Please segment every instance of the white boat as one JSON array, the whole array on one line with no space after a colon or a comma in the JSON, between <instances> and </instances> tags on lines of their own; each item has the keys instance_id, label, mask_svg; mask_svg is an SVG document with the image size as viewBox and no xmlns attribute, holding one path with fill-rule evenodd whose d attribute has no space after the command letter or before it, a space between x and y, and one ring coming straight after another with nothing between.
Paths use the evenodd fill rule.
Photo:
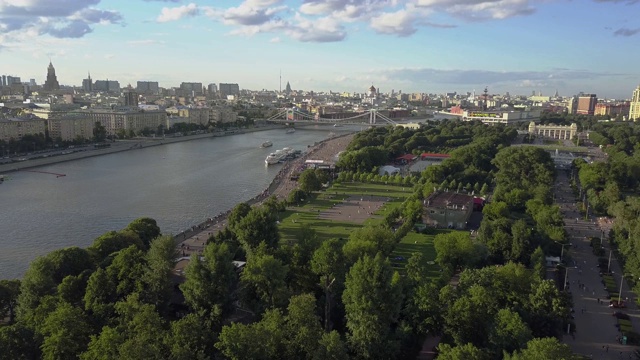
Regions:
<instances>
[{"instance_id":1,"label":"white boat","mask_svg":"<svg viewBox=\"0 0 640 360\"><path fill-rule=\"evenodd\" d=\"M287 147L284 148L280 150L276 150L274 153L270 153L265 159L265 163L268 165L276 164L282 161L284 161L294 153L294 149Z\"/></svg>"},{"instance_id":2,"label":"white boat","mask_svg":"<svg viewBox=\"0 0 640 360\"><path fill-rule=\"evenodd\" d=\"M262 143L261 147L264 148L270 147L274 145L273 144L271 141L264 141L266 142Z\"/></svg>"},{"instance_id":3,"label":"white boat","mask_svg":"<svg viewBox=\"0 0 640 360\"><path fill-rule=\"evenodd\" d=\"M294 128L290 128L286 130L286 132L287 134L292 133L296 132L295 131L295 130Z\"/></svg>"},{"instance_id":4,"label":"white boat","mask_svg":"<svg viewBox=\"0 0 640 360\"><path fill-rule=\"evenodd\" d=\"M337 123L333 125L335 126L333 127L342 127L342 124Z\"/></svg>"}]
</instances>

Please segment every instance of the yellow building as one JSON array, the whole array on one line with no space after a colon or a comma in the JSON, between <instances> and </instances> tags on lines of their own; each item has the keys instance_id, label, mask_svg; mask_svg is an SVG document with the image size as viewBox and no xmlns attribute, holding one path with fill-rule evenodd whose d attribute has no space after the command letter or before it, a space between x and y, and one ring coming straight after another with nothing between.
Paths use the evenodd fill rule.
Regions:
<instances>
[{"instance_id":1,"label":"yellow building","mask_svg":"<svg viewBox=\"0 0 640 360\"><path fill-rule=\"evenodd\" d=\"M11 139L18 140L27 135L33 135L41 133L45 134L45 120L41 119L0 119L0 140L7 141Z\"/></svg>"},{"instance_id":2,"label":"yellow building","mask_svg":"<svg viewBox=\"0 0 640 360\"><path fill-rule=\"evenodd\" d=\"M78 138L87 139L93 138L93 131L95 127L95 121L88 116L84 115L85 116L72 116L64 118L56 118L47 120L47 124L49 131L49 136L53 139L61 138L64 141L71 141Z\"/></svg>"},{"instance_id":3,"label":"yellow building","mask_svg":"<svg viewBox=\"0 0 640 360\"><path fill-rule=\"evenodd\" d=\"M87 115L93 122L100 122L105 128L108 135L116 135L119 130L131 131L138 132L146 128L155 131L159 125L166 126L167 113L163 110L143 110L135 108L124 108L115 110L107 109L91 109L81 112Z\"/></svg>"},{"instance_id":4,"label":"yellow building","mask_svg":"<svg viewBox=\"0 0 640 360\"><path fill-rule=\"evenodd\" d=\"M630 105L629 115L629 119L635 121L640 120L640 85L635 89L633 93L632 98Z\"/></svg>"}]
</instances>

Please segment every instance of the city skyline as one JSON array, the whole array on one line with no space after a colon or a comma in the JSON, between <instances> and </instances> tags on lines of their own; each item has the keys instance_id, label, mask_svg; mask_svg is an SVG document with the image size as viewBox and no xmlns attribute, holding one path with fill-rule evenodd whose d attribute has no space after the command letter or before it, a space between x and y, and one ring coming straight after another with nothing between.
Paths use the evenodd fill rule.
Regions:
<instances>
[{"instance_id":1,"label":"city skyline","mask_svg":"<svg viewBox=\"0 0 640 360\"><path fill-rule=\"evenodd\" d=\"M162 87L177 87L181 82L238 83L241 88L279 90L282 71L282 85L290 82L294 90L363 92L372 84L384 92L477 92L488 86L491 93L529 94L533 91L551 95L556 91L565 96L580 92L595 93L601 98L629 98L640 82L640 71L635 63L640 53L640 27L634 20L640 17L640 2L636 0L535 1L517 0L317 0L294 1L270 0L222 1L213 6L204 1L154 0L70 0L59 2L43 0L0 0L0 72L45 83L50 57L60 84L80 86L88 71L95 80L118 80L123 87L141 80L158 81Z\"/></svg>"}]
</instances>

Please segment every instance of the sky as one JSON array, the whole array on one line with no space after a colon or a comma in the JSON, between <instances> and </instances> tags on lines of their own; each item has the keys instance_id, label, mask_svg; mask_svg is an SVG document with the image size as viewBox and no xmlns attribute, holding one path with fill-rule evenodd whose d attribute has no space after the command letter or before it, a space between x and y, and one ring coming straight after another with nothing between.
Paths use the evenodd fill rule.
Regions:
<instances>
[{"instance_id":1,"label":"sky","mask_svg":"<svg viewBox=\"0 0 640 360\"><path fill-rule=\"evenodd\" d=\"M93 80L118 80L122 87L140 80L157 81L161 87L177 87L181 82L238 83L241 89L278 90L289 81L294 90L365 92L372 84L383 92L482 92L486 86L491 94L535 94L571 96L580 92L595 93L601 98L629 98L640 81L640 0L243 0L0 0L0 74L20 76L23 82L33 78L39 85L45 81L48 62L52 60L60 84L80 86L89 71Z\"/></svg>"}]
</instances>

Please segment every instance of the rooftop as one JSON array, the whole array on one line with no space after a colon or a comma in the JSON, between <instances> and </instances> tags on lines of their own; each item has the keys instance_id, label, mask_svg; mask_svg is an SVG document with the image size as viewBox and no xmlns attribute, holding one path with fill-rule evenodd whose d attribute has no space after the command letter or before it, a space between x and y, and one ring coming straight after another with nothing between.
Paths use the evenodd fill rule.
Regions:
<instances>
[{"instance_id":1,"label":"rooftop","mask_svg":"<svg viewBox=\"0 0 640 360\"><path fill-rule=\"evenodd\" d=\"M474 196L460 193L448 192L443 192L437 191L431 195L425 200L425 204L429 207L433 207L442 208L446 207L451 208L466 206L473 202Z\"/></svg>"}]
</instances>

